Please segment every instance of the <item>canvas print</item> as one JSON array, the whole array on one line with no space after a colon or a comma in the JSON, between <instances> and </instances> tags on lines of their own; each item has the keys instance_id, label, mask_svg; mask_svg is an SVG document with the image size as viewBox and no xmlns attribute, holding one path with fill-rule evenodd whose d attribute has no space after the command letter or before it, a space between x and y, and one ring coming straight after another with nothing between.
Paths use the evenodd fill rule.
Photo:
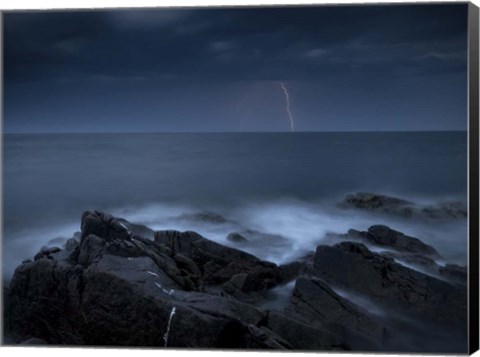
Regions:
<instances>
[{"instance_id":1,"label":"canvas print","mask_svg":"<svg viewBox=\"0 0 480 357\"><path fill-rule=\"evenodd\" d=\"M210 349L467 353L468 180L468 3L451 4L304 6L17 11L3 12L4 107L3 112L3 226L2 231L3 345L62 345Z\"/></svg>"}]
</instances>

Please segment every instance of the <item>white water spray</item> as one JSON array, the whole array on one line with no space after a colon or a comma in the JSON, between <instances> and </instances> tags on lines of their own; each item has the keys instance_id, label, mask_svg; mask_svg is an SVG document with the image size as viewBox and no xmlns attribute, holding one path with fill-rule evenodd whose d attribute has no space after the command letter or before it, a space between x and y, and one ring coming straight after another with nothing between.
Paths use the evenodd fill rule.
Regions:
<instances>
[{"instance_id":1,"label":"white water spray","mask_svg":"<svg viewBox=\"0 0 480 357\"><path fill-rule=\"evenodd\" d=\"M168 343L168 339L171 325L172 320L174 315L176 311L176 307L173 307L170 313L169 319L168 321L167 330L163 337L164 339L165 344L164 347L167 347Z\"/></svg>"},{"instance_id":2,"label":"white water spray","mask_svg":"<svg viewBox=\"0 0 480 357\"><path fill-rule=\"evenodd\" d=\"M293 116L290 110L290 100L288 91L284 83L282 82L278 82L285 95L286 101L286 110L289 117L290 122L290 126L291 132L294 132L294 123Z\"/></svg>"}]
</instances>

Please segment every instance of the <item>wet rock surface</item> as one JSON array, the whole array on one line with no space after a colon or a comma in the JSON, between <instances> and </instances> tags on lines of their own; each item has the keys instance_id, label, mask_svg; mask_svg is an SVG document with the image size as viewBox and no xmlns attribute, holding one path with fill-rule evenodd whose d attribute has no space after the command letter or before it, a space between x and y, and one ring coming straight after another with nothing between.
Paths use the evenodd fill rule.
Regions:
<instances>
[{"instance_id":1,"label":"wet rock surface","mask_svg":"<svg viewBox=\"0 0 480 357\"><path fill-rule=\"evenodd\" d=\"M340 207L349 208L378 212L408 218L427 218L435 220L440 220L461 219L467 217L467 208L465 203L457 201L449 202L442 202L435 204L424 205L394 197L375 193L360 192L347 195L339 204Z\"/></svg>"},{"instance_id":2,"label":"wet rock surface","mask_svg":"<svg viewBox=\"0 0 480 357\"><path fill-rule=\"evenodd\" d=\"M402 265L451 283L467 285L467 267L454 264L441 264L437 263L436 259L444 260L442 256L434 247L423 242L417 238L408 236L403 233L382 225L375 225L368 228L367 231L360 231L351 229L345 234L330 234L329 237L332 241L342 242L340 241L363 243L373 249L381 249L380 255L394 260Z\"/></svg>"},{"instance_id":3,"label":"wet rock surface","mask_svg":"<svg viewBox=\"0 0 480 357\"><path fill-rule=\"evenodd\" d=\"M401 252L417 254L422 256L439 258L440 255L435 248L422 242L420 239L408 236L402 233L383 225L375 225L368 228L367 232L363 232L352 229L350 229L346 235L341 235L342 238L346 240L357 240L380 247Z\"/></svg>"},{"instance_id":4,"label":"wet rock surface","mask_svg":"<svg viewBox=\"0 0 480 357\"><path fill-rule=\"evenodd\" d=\"M366 232L351 231L332 246L321 245L301 261L280 265L265 261L243 251L216 243L194 232L156 231L98 211L89 211L82 214L81 233L66 241L64 248L56 247L43 248L32 260L27 260L17 268L5 295L5 340L14 343L69 345L138 346L207 348L388 351L392 350L435 352L434 345L420 341L422 337L430 341L441 336L452 351L462 352L466 344L466 286L441 278L463 279L463 268L452 265L439 266L434 259L438 254L435 249L414 238L382 226L374 226ZM436 271L438 276L429 275L396 262L407 257ZM267 308L265 303L272 291L283 291L284 308ZM390 252L380 254L371 251L362 241L390 248ZM436 334L412 332L410 326L426 325ZM403 347L395 345L399 333L409 341ZM406 320L391 316L408 316Z\"/></svg>"},{"instance_id":5,"label":"wet rock surface","mask_svg":"<svg viewBox=\"0 0 480 357\"><path fill-rule=\"evenodd\" d=\"M183 214L177 217L177 219L182 220L201 222L204 223L216 224L235 223L232 221L228 220L224 217L223 216L213 212L208 211L204 211L202 212L191 214Z\"/></svg>"},{"instance_id":6,"label":"wet rock surface","mask_svg":"<svg viewBox=\"0 0 480 357\"><path fill-rule=\"evenodd\" d=\"M290 304L287 308L292 313L297 315L299 319L313 326L328 326L329 330L334 331L341 335L352 344L354 349L374 349L377 342L380 346L385 340L386 334L386 328L376 319L370 316L367 311L358 306L334 292L332 288L322 280L314 277L310 278L300 277L296 282Z\"/></svg>"},{"instance_id":7,"label":"wet rock surface","mask_svg":"<svg viewBox=\"0 0 480 357\"><path fill-rule=\"evenodd\" d=\"M465 289L407 267L398 263L393 259L380 254L374 253L361 243L343 242L332 246L318 246L314 258L311 275L322 279L329 283L367 296L388 308L403 310L436 323L449 324L464 328L467 305L467 298Z\"/></svg>"}]
</instances>

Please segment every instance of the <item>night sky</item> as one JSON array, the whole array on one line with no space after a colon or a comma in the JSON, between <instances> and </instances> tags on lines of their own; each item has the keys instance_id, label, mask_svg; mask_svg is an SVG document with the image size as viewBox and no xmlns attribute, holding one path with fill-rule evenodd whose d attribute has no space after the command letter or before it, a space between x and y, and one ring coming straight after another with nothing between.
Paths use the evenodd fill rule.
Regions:
<instances>
[{"instance_id":1,"label":"night sky","mask_svg":"<svg viewBox=\"0 0 480 357\"><path fill-rule=\"evenodd\" d=\"M282 80L289 92L296 131L467 130L467 4L431 5L333 6L267 8L152 9L5 13L3 18L4 32L4 132L159 132L290 131L284 94L278 82Z\"/></svg>"}]
</instances>

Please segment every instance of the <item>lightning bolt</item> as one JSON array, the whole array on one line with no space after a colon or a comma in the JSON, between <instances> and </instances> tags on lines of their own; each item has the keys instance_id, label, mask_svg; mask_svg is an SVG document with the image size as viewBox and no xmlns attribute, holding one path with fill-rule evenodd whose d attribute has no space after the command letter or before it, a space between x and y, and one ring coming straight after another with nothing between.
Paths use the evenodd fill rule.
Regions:
<instances>
[{"instance_id":1,"label":"lightning bolt","mask_svg":"<svg viewBox=\"0 0 480 357\"><path fill-rule=\"evenodd\" d=\"M294 132L294 121L293 116L290 110L290 100L288 91L284 83L282 82L278 82L285 95L286 101L286 109L290 122L290 126L291 132Z\"/></svg>"}]
</instances>

